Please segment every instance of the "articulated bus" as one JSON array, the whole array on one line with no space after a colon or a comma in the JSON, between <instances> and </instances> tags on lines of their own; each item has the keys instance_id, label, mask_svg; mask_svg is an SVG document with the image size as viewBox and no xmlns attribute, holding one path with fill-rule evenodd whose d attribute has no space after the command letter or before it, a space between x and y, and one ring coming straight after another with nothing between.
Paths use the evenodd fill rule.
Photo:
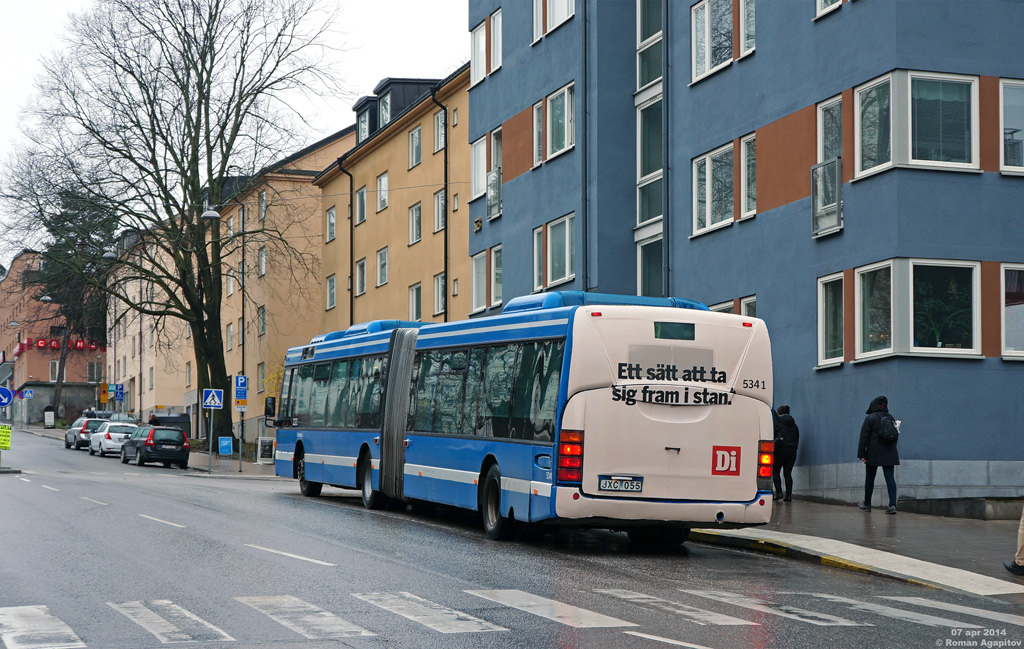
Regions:
<instances>
[{"instance_id":1,"label":"articulated bus","mask_svg":"<svg viewBox=\"0 0 1024 649\"><path fill-rule=\"evenodd\" d=\"M379 508L389 501L425 501L478 511L488 538L511 538L520 524L577 526L625 531L634 543L682 543L694 526L732 528L768 523L772 506L772 361L767 327L756 318L711 312L703 304L676 298L646 298L576 292L553 292L515 298L497 316L445 323L374 321L322 336L287 352L279 404L268 398L268 413L276 426L275 474L297 479L304 496L319 496L323 484L360 490L366 508Z\"/></svg>"}]
</instances>

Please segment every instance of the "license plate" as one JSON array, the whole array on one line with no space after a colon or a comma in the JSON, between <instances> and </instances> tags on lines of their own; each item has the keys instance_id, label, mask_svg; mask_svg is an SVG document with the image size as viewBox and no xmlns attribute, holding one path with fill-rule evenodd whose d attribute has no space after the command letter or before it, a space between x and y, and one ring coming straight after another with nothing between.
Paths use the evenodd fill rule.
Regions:
<instances>
[{"instance_id":1,"label":"license plate","mask_svg":"<svg viewBox=\"0 0 1024 649\"><path fill-rule=\"evenodd\" d=\"M643 477L599 476L599 490L606 491L629 492L642 492Z\"/></svg>"},{"instance_id":2,"label":"license plate","mask_svg":"<svg viewBox=\"0 0 1024 649\"><path fill-rule=\"evenodd\" d=\"M160 445L159 448L163 450L177 450L178 448L177 446L167 445Z\"/></svg>"}]
</instances>

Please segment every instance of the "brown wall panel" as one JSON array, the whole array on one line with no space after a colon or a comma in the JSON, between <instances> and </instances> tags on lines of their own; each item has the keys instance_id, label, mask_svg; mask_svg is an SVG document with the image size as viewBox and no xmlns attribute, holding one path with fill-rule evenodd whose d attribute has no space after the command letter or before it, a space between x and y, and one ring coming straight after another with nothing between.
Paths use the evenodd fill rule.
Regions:
<instances>
[{"instance_id":1,"label":"brown wall panel","mask_svg":"<svg viewBox=\"0 0 1024 649\"><path fill-rule=\"evenodd\" d=\"M742 195L742 169L743 161L741 145L741 140L738 138L733 140L734 180L733 178L734 196L733 220L739 220L743 214Z\"/></svg>"},{"instance_id":2,"label":"brown wall panel","mask_svg":"<svg viewBox=\"0 0 1024 649\"><path fill-rule=\"evenodd\" d=\"M855 359L856 332L855 283L855 269L846 269L843 274L843 319L844 361L851 362Z\"/></svg>"},{"instance_id":3,"label":"brown wall panel","mask_svg":"<svg viewBox=\"0 0 1024 649\"><path fill-rule=\"evenodd\" d=\"M981 349L983 355L989 357L1000 357L1002 353L1001 318L1001 267L999 262L989 261L982 261L981 266L981 332L982 336Z\"/></svg>"},{"instance_id":4,"label":"brown wall panel","mask_svg":"<svg viewBox=\"0 0 1024 649\"><path fill-rule=\"evenodd\" d=\"M811 195L810 171L816 160L816 107L812 105L756 130L757 142L756 157L757 173L756 184L758 211L762 213Z\"/></svg>"},{"instance_id":5,"label":"brown wall panel","mask_svg":"<svg viewBox=\"0 0 1024 649\"><path fill-rule=\"evenodd\" d=\"M531 169L533 160L532 155L532 115L533 107L531 106L502 123L502 180L503 184Z\"/></svg>"},{"instance_id":6,"label":"brown wall panel","mask_svg":"<svg viewBox=\"0 0 1024 649\"><path fill-rule=\"evenodd\" d=\"M980 163L982 170L990 172L998 172L1001 141L999 111L999 78L982 75L979 86Z\"/></svg>"},{"instance_id":7,"label":"brown wall panel","mask_svg":"<svg viewBox=\"0 0 1024 649\"><path fill-rule=\"evenodd\" d=\"M854 113L854 93L852 89L848 89L841 92L842 110L842 126L843 182L849 182L853 180L855 169Z\"/></svg>"}]
</instances>

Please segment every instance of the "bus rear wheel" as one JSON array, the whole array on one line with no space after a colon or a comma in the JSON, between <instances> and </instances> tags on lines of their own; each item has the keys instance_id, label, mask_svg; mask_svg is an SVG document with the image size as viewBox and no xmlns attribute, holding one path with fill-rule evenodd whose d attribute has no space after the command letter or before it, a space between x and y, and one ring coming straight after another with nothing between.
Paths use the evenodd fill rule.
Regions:
<instances>
[{"instance_id":1,"label":"bus rear wheel","mask_svg":"<svg viewBox=\"0 0 1024 649\"><path fill-rule=\"evenodd\" d=\"M497 465L492 465L489 469L484 480L481 497L480 508L485 535L488 539L507 540L514 538L516 531L515 521L501 515L501 474Z\"/></svg>"},{"instance_id":2,"label":"bus rear wheel","mask_svg":"<svg viewBox=\"0 0 1024 649\"><path fill-rule=\"evenodd\" d=\"M316 497L320 495L322 488L322 483L309 481L305 480L305 464L304 457L299 457L296 461L298 465L297 468L300 490L303 496L310 497Z\"/></svg>"},{"instance_id":3,"label":"bus rear wheel","mask_svg":"<svg viewBox=\"0 0 1024 649\"><path fill-rule=\"evenodd\" d=\"M374 510L382 508L385 504L385 496L378 490L373 489L372 482L372 459L368 456L364 456L360 469L360 474L362 501L365 509Z\"/></svg>"}]
</instances>

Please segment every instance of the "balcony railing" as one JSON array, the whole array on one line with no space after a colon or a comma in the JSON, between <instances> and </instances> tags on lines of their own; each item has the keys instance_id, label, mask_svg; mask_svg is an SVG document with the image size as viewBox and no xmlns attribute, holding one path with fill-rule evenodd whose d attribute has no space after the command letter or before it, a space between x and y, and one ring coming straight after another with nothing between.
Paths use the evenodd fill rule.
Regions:
<instances>
[{"instance_id":1,"label":"balcony railing","mask_svg":"<svg viewBox=\"0 0 1024 649\"><path fill-rule=\"evenodd\" d=\"M812 192L812 238L839 231L843 228L842 193L842 157L837 157L813 166L811 170Z\"/></svg>"},{"instance_id":2,"label":"balcony railing","mask_svg":"<svg viewBox=\"0 0 1024 649\"><path fill-rule=\"evenodd\" d=\"M502 207L501 169L499 166L497 169L488 173L486 180L486 199L487 219L495 218L501 215Z\"/></svg>"}]
</instances>

